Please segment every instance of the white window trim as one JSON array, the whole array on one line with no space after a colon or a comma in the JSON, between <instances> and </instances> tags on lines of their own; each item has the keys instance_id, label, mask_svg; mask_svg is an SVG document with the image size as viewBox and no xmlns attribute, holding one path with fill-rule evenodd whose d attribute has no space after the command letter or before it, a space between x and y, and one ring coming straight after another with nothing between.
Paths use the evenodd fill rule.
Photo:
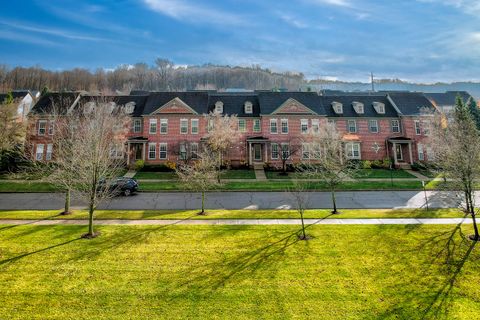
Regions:
<instances>
[{"instance_id":1,"label":"white window trim","mask_svg":"<svg viewBox=\"0 0 480 320\"><path fill-rule=\"evenodd\" d=\"M419 143L417 144L417 148L418 160L420 161L424 161L425 159L425 151L423 147L423 144Z\"/></svg>"},{"instance_id":2,"label":"white window trim","mask_svg":"<svg viewBox=\"0 0 480 320\"><path fill-rule=\"evenodd\" d=\"M184 118L180 119L180 134L188 134L188 119ZM182 126L182 123L186 123L186 126ZM182 132L182 128L185 128L185 132Z\"/></svg>"},{"instance_id":3,"label":"white window trim","mask_svg":"<svg viewBox=\"0 0 480 320\"><path fill-rule=\"evenodd\" d=\"M194 159L198 159L198 148L199 144L196 142L192 142L191 144L190 142L190 146L191 158Z\"/></svg>"},{"instance_id":4,"label":"white window trim","mask_svg":"<svg viewBox=\"0 0 480 320\"><path fill-rule=\"evenodd\" d=\"M253 122L253 132L261 132L261 120L259 119L254 119ZM258 121L258 130L255 126L255 123L257 123Z\"/></svg>"},{"instance_id":5,"label":"white window trim","mask_svg":"<svg viewBox=\"0 0 480 320\"><path fill-rule=\"evenodd\" d=\"M133 132L136 133L140 133L141 131L142 123L141 119L134 119L133 122ZM137 123L139 124L138 129L138 131L136 125Z\"/></svg>"},{"instance_id":6,"label":"white window trim","mask_svg":"<svg viewBox=\"0 0 480 320\"><path fill-rule=\"evenodd\" d=\"M36 150L35 157L36 161L40 161L43 160L44 148L44 144L37 144L36 146ZM39 148L42 151L40 152L39 153Z\"/></svg>"},{"instance_id":7,"label":"white window trim","mask_svg":"<svg viewBox=\"0 0 480 320\"><path fill-rule=\"evenodd\" d=\"M47 134L48 129L47 126L47 120L39 120L38 123L38 129L37 133L39 136L43 136ZM41 125L42 124L44 124L45 125L44 129L44 133L40 133Z\"/></svg>"},{"instance_id":8,"label":"white window trim","mask_svg":"<svg viewBox=\"0 0 480 320\"><path fill-rule=\"evenodd\" d=\"M168 134L168 119L160 119L160 134ZM165 132L162 132L162 124L165 124L165 128L166 128Z\"/></svg>"},{"instance_id":9,"label":"white window trim","mask_svg":"<svg viewBox=\"0 0 480 320\"><path fill-rule=\"evenodd\" d=\"M238 126L239 132L242 132L243 133L247 131L247 123L246 119L238 119ZM241 121L242 123L243 121L244 125L243 129L241 129L240 124Z\"/></svg>"},{"instance_id":10,"label":"white window trim","mask_svg":"<svg viewBox=\"0 0 480 320\"><path fill-rule=\"evenodd\" d=\"M308 119L301 119L300 121L300 125L301 133L303 134L307 133L309 128L308 127L308 121L309 123ZM303 129L304 125L306 127L305 132ZM312 119L312 123L313 125L313 121Z\"/></svg>"},{"instance_id":11,"label":"white window trim","mask_svg":"<svg viewBox=\"0 0 480 320\"><path fill-rule=\"evenodd\" d=\"M377 119L369 119L368 122L368 128L370 133L374 133L375 134L379 133L380 129L379 131L379 123ZM376 124L376 131L372 131L372 126L370 124L371 122L375 122Z\"/></svg>"},{"instance_id":12,"label":"white window trim","mask_svg":"<svg viewBox=\"0 0 480 320\"><path fill-rule=\"evenodd\" d=\"M284 146L288 147L286 149L287 154L288 152L288 157L286 157L286 159L290 159L291 157L290 147L289 143L281 143L280 146L281 146L280 151L282 153L281 155L281 159L285 159L283 155L284 150Z\"/></svg>"},{"instance_id":13,"label":"white window trim","mask_svg":"<svg viewBox=\"0 0 480 320\"><path fill-rule=\"evenodd\" d=\"M163 160L168 159L168 144L166 143L159 143L159 150L158 155L159 159ZM165 152L165 157L163 157L161 156L162 152ZM165 146L165 151L162 151L162 146Z\"/></svg>"},{"instance_id":14,"label":"white window trim","mask_svg":"<svg viewBox=\"0 0 480 320\"><path fill-rule=\"evenodd\" d=\"M149 119L149 134L156 134L158 129L157 124L157 119ZM152 131L152 125L155 124L155 131Z\"/></svg>"},{"instance_id":15,"label":"white window trim","mask_svg":"<svg viewBox=\"0 0 480 320\"><path fill-rule=\"evenodd\" d=\"M350 142L345 144L345 148L346 156L348 159L361 159L361 148L360 143L356 142ZM354 154L354 146L358 146L358 156L357 158ZM349 151L351 151L351 156L347 155L349 154Z\"/></svg>"},{"instance_id":16,"label":"white window trim","mask_svg":"<svg viewBox=\"0 0 480 320\"><path fill-rule=\"evenodd\" d=\"M289 132L288 119L281 119L280 124L280 133L283 134L288 134ZM286 123L286 132L283 132L283 124Z\"/></svg>"},{"instance_id":17,"label":"white window trim","mask_svg":"<svg viewBox=\"0 0 480 320\"><path fill-rule=\"evenodd\" d=\"M45 160L51 160L52 158L53 148L53 144L47 144L47 146L45 156Z\"/></svg>"},{"instance_id":18,"label":"white window trim","mask_svg":"<svg viewBox=\"0 0 480 320\"><path fill-rule=\"evenodd\" d=\"M415 134L417 135L421 135L422 132L420 124L420 120L414 120L414 126Z\"/></svg>"},{"instance_id":19,"label":"white window trim","mask_svg":"<svg viewBox=\"0 0 480 320\"><path fill-rule=\"evenodd\" d=\"M357 121L354 119L348 119L347 122L347 132L350 133L357 133L358 129L357 125ZM350 122L353 121L355 129L354 131L350 131Z\"/></svg>"},{"instance_id":20,"label":"white window trim","mask_svg":"<svg viewBox=\"0 0 480 320\"><path fill-rule=\"evenodd\" d=\"M278 134L278 124L277 119L270 119L270 133L273 134ZM276 130L274 133L272 130L272 124L275 123L275 126Z\"/></svg>"},{"instance_id":21,"label":"white window trim","mask_svg":"<svg viewBox=\"0 0 480 320\"><path fill-rule=\"evenodd\" d=\"M199 132L199 119L191 119L191 134L198 134ZM196 132L194 132L193 128L196 128ZM196 123L195 127L194 124L194 123Z\"/></svg>"},{"instance_id":22,"label":"white window trim","mask_svg":"<svg viewBox=\"0 0 480 320\"><path fill-rule=\"evenodd\" d=\"M157 155L157 152L156 143L149 143L148 146L148 152L147 156L149 160L155 160ZM155 153L154 157L152 157L150 156L151 150L151 146L155 147L154 148L154 153Z\"/></svg>"},{"instance_id":23,"label":"white window trim","mask_svg":"<svg viewBox=\"0 0 480 320\"><path fill-rule=\"evenodd\" d=\"M312 119L311 122L311 127L314 132L319 132L320 128L320 123L319 119ZM316 126L316 130L315 128Z\"/></svg>"},{"instance_id":24,"label":"white window trim","mask_svg":"<svg viewBox=\"0 0 480 320\"><path fill-rule=\"evenodd\" d=\"M54 121L49 121L48 130L48 135L53 135L54 133Z\"/></svg>"},{"instance_id":25,"label":"white window trim","mask_svg":"<svg viewBox=\"0 0 480 320\"><path fill-rule=\"evenodd\" d=\"M311 155L310 154L310 145L307 143L302 143L302 159L310 159ZM306 155L308 156L305 156Z\"/></svg>"},{"instance_id":26,"label":"white window trim","mask_svg":"<svg viewBox=\"0 0 480 320\"><path fill-rule=\"evenodd\" d=\"M279 158L279 148L278 150L279 144L277 143L272 143L271 146L271 159L274 160L278 160ZM274 157L274 150L273 146L276 146L276 157Z\"/></svg>"},{"instance_id":27,"label":"white window trim","mask_svg":"<svg viewBox=\"0 0 480 320\"><path fill-rule=\"evenodd\" d=\"M401 132L400 121L401 120L396 119L392 119L391 122L391 132L394 133L399 133ZM394 131L394 127L399 127L398 128L398 131ZM393 125L394 121L395 122L398 124L395 126Z\"/></svg>"}]
</instances>

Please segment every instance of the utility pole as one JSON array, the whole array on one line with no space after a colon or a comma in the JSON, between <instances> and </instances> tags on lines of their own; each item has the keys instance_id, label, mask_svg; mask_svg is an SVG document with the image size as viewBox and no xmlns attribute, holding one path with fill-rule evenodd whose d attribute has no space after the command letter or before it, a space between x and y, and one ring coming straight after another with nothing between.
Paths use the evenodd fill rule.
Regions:
<instances>
[{"instance_id":1,"label":"utility pole","mask_svg":"<svg viewBox=\"0 0 480 320\"><path fill-rule=\"evenodd\" d=\"M374 79L373 72L371 72L371 91L373 92L375 91L374 84Z\"/></svg>"}]
</instances>

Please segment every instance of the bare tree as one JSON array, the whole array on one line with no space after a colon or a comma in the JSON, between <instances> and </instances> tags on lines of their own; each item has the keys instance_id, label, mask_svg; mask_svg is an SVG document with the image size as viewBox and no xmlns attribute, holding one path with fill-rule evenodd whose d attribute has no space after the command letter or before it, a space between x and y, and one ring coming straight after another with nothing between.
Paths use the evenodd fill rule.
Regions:
<instances>
[{"instance_id":1,"label":"bare tree","mask_svg":"<svg viewBox=\"0 0 480 320\"><path fill-rule=\"evenodd\" d=\"M220 185L220 184L217 180L217 171L218 163L217 165L218 157L207 150L204 150L199 153L199 159L194 162L195 163L182 165L176 168L176 173L186 189L201 193L201 211L197 214L204 215L205 213L205 196L206 192Z\"/></svg>"},{"instance_id":2,"label":"bare tree","mask_svg":"<svg viewBox=\"0 0 480 320\"><path fill-rule=\"evenodd\" d=\"M306 134L303 144L303 148L308 148L302 152L302 161L298 167L299 175L309 179L318 179L324 181L328 186L331 192L332 204L332 213L338 213L335 194L336 190L340 184L351 176L358 167L352 164L349 160L350 155L347 154L344 149L345 146L340 135L333 124L328 124L322 126L318 132L311 131Z\"/></svg>"},{"instance_id":3,"label":"bare tree","mask_svg":"<svg viewBox=\"0 0 480 320\"><path fill-rule=\"evenodd\" d=\"M298 154L301 149L301 144L297 138L292 138L284 143L280 143L280 151L279 156L282 163L282 173L283 175L287 175L287 163L292 160L293 157L297 154Z\"/></svg>"},{"instance_id":4,"label":"bare tree","mask_svg":"<svg viewBox=\"0 0 480 320\"><path fill-rule=\"evenodd\" d=\"M94 232L93 225L94 213L99 203L115 195L118 191L110 187L109 179L115 176L124 165L123 156L117 156L123 149L124 138L128 128L128 119L121 107L106 101L100 97L95 101L77 105L74 109L69 111L56 125L57 131L54 136L54 144L57 149L55 153L55 160L58 165L54 175L60 179L67 190L71 190L88 204L89 218L88 232L82 236L89 239L95 237L99 234Z\"/></svg>"},{"instance_id":5,"label":"bare tree","mask_svg":"<svg viewBox=\"0 0 480 320\"><path fill-rule=\"evenodd\" d=\"M235 146L239 140L240 136L240 133L238 129L238 123L236 115L222 115L221 113L213 112L207 115L208 127L208 132L206 139L207 148L217 160L216 162L217 166L217 181L220 183L221 167L223 163L223 158L231 148Z\"/></svg>"},{"instance_id":6,"label":"bare tree","mask_svg":"<svg viewBox=\"0 0 480 320\"><path fill-rule=\"evenodd\" d=\"M475 193L474 184L480 177L480 133L476 126L474 119L468 108L459 96L457 98L455 110L453 114L453 118L447 123L441 115L437 115L432 123L432 132L429 143L434 154L427 154L428 157L433 157L433 159L442 169L448 181L447 185L452 191L459 190L463 192L465 199L465 210L472 218L475 234L469 238L478 242L480 238L476 221L475 202Z\"/></svg>"},{"instance_id":7,"label":"bare tree","mask_svg":"<svg viewBox=\"0 0 480 320\"><path fill-rule=\"evenodd\" d=\"M306 209L308 209L310 202L310 194L307 190L307 183L309 182L298 180L293 181L293 187L289 191L290 196L293 201L295 209L296 209L300 216L301 222L301 235L297 236L301 240L309 240L310 238L306 233L305 229L304 214Z\"/></svg>"}]
</instances>

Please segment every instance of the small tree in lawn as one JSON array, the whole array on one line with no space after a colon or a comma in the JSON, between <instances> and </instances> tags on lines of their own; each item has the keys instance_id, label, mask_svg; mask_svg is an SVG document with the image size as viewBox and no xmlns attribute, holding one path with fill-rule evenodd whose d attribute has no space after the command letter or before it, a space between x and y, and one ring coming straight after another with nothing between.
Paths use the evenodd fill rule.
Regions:
<instances>
[{"instance_id":1,"label":"small tree in lawn","mask_svg":"<svg viewBox=\"0 0 480 320\"><path fill-rule=\"evenodd\" d=\"M333 124L326 124L316 132L312 130L307 133L303 141L303 146L308 149L303 151L309 156L302 155L302 160L298 168L299 174L305 178L323 180L328 186L331 192L332 204L332 213L338 213L336 201L335 193L339 185L353 173L358 167L353 165L349 161L348 155L345 151L344 144L340 135Z\"/></svg>"},{"instance_id":2,"label":"small tree in lawn","mask_svg":"<svg viewBox=\"0 0 480 320\"><path fill-rule=\"evenodd\" d=\"M220 182L221 167L223 163L223 159L229 150L236 145L240 137L240 133L238 129L238 121L236 115L223 115L217 112L213 112L207 115L208 127L208 133L206 137L206 141L208 148L212 156L218 158L215 162L217 165L217 182Z\"/></svg>"},{"instance_id":3,"label":"small tree in lawn","mask_svg":"<svg viewBox=\"0 0 480 320\"><path fill-rule=\"evenodd\" d=\"M438 114L432 124L432 134L429 141L433 154L433 159L442 169L445 175L448 179L447 187L454 191L461 190L465 199L465 210L472 218L475 234L469 238L473 240L479 241L480 237L476 221L475 202L475 192L474 185L476 180L480 179L480 133L476 126L473 116L469 109L463 102L461 98L457 97L456 105L452 119L448 123Z\"/></svg>"},{"instance_id":4,"label":"small tree in lawn","mask_svg":"<svg viewBox=\"0 0 480 320\"><path fill-rule=\"evenodd\" d=\"M310 193L306 191L308 182L298 180L293 181L293 187L289 191L290 196L293 202L295 208L300 215L301 223L301 235L297 236L301 240L309 240L310 238L306 233L305 229L304 216L305 210L308 209L310 200Z\"/></svg>"},{"instance_id":5,"label":"small tree in lawn","mask_svg":"<svg viewBox=\"0 0 480 320\"><path fill-rule=\"evenodd\" d=\"M118 191L109 187L109 179L115 176L124 166L124 159L117 157L117 148L123 148L126 133L128 129L128 120L122 108L100 97L93 101L83 104L78 104L74 109L69 111L56 126L57 130L54 136L54 144L57 148L55 155L55 160L57 164L57 168L54 174L68 190L72 191L88 204L89 221L88 232L82 236L89 239L95 237L99 234L94 232L93 225L94 213L98 205L103 201L115 195Z\"/></svg>"},{"instance_id":6,"label":"small tree in lawn","mask_svg":"<svg viewBox=\"0 0 480 320\"><path fill-rule=\"evenodd\" d=\"M204 150L198 154L198 160L196 160L190 164L181 165L176 168L176 172L179 178L186 189L201 193L201 211L197 214L201 215L205 215L205 196L206 192L220 185L217 179L218 156L206 150Z\"/></svg>"}]
</instances>

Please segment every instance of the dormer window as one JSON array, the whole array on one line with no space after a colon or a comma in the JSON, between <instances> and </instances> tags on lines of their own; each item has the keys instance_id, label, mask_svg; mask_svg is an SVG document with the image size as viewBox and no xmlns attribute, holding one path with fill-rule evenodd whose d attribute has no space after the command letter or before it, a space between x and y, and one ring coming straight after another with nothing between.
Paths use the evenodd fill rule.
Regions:
<instances>
[{"instance_id":1,"label":"dormer window","mask_svg":"<svg viewBox=\"0 0 480 320\"><path fill-rule=\"evenodd\" d=\"M95 102L91 101L89 102L87 102L84 106L84 112L85 114L89 114L93 112L95 109L95 104L96 106Z\"/></svg>"},{"instance_id":2,"label":"dormer window","mask_svg":"<svg viewBox=\"0 0 480 320\"><path fill-rule=\"evenodd\" d=\"M378 114L385 114L385 104L380 102L373 102L373 106L375 110Z\"/></svg>"},{"instance_id":3,"label":"dormer window","mask_svg":"<svg viewBox=\"0 0 480 320\"><path fill-rule=\"evenodd\" d=\"M335 101L333 103L332 101L332 105L331 103L333 109L336 114L343 114L343 104Z\"/></svg>"},{"instance_id":4,"label":"dormer window","mask_svg":"<svg viewBox=\"0 0 480 320\"><path fill-rule=\"evenodd\" d=\"M247 114L252 114L253 112L253 106L251 102L250 101L246 101L244 105L244 113Z\"/></svg>"},{"instance_id":5,"label":"dormer window","mask_svg":"<svg viewBox=\"0 0 480 320\"><path fill-rule=\"evenodd\" d=\"M223 113L223 104L224 106L223 102L219 101L218 100L215 104L215 113Z\"/></svg>"},{"instance_id":6,"label":"dormer window","mask_svg":"<svg viewBox=\"0 0 480 320\"><path fill-rule=\"evenodd\" d=\"M135 106L135 102L130 102L126 104L125 103L124 111L125 109L125 113L129 114L133 113Z\"/></svg>"},{"instance_id":7,"label":"dormer window","mask_svg":"<svg viewBox=\"0 0 480 320\"><path fill-rule=\"evenodd\" d=\"M351 103L353 104L352 105L354 109L357 114L364 114L364 104L360 102L355 101Z\"/></svg>"}]
</instances>

